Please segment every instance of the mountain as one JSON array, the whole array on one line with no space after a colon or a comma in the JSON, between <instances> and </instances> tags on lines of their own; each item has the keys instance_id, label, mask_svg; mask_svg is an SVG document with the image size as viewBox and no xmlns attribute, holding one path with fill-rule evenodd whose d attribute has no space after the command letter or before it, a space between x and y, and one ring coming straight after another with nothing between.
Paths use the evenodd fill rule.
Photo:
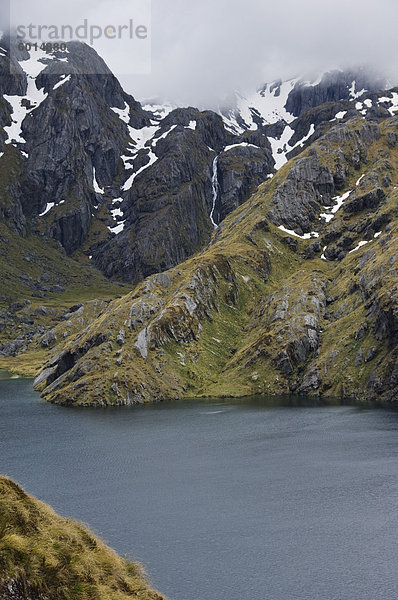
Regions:
<instances>
[{"instance_id":1,"label":"mountain","mask_svg":"<svg viewBox=\"0 0 398 600\"><path fill-rule=\"evenodd\" d=\"M272 179L262 184L249 201L227 216L214 233L206 249L166 273L150 276L127 295L108 304L95 319L89 319L90 304L81 308L79 313L68 315L70 332L54 350L35 384L48 401L65 404L126 404L180 397L297 393L394 402L398 393L397 308L398 280L395 266L397 247L397 117L388 116L377 121L359 117L329 122L327 131L298 156L291 159ZM53 340L60 339L66 329L62 323L53 329ZM77 326L78 319L86 324L83 330Z\"/></svg>"},{"instance_id":2,"label":"mountain","mask_svg":"<svg viewBox=\"0 0 398 600\"><path fill-rule=\"evenodd\" d=\"M67 56L57 54L9 57L6 39L0 59L2 93L0 174L4 181L0 198L0 250L7 258L1 267L5 283L0 324L2 365L27 373L44 364L35 385L49 401L65 404L123 404L186 396L268 393L301 393L393 401L396 397L395 216L398 91L382 89L385 83L361 70L356 72L330 71L312 82L301 79L268 84L246 98L239 96L235 107L214 111L140 104L124 92L101 59L85 44L69 44ZM81 65L89 60L100 75L85 75ZM13 75L9 75L9 60L14 60Z\"/></svg>"},{"instance_id":3,"label":"mountain","mask_svg":"<svg viewBox=\"0 0 398 600\"><path fill-rule=\"evenodd\" d=\"M209 239L214 226L210 218L213 205L212 183L214 159L222 150L239 139L225 130L221 116L192 108L174 110L162 119L157 112L150 113L122 90L119 84L92 48L80 43L69 43L67 53L23 52L15 50L10 54L7 48L12 41L4 39L0 63L2 107L0 124L2 128L0 168L4 182L0 208L0 216L14 232L23 237L30 234L56 240L70 257L79 249L108 277L135 283L149 274L170 268L202 247ZM273 168L270 148L265 139L254 149L231 149L236 162L241 162L239 174L233 173L231 161L222 160L224 179L229 175L227 197L217 205L214 215L216 219L232 205L237 206ZM91 71L100 75L84 75L88 64ZM249 158L242 163L241 156Z\"/></svg>"},{"instance_id":4,"label":"mountain","mask_svg":"<svg viewBox=\"0 0 398 600\"><path fill-rule=\"evenodd\" d=\"M366 88L368 96L378 88L363 74L338 72L327 74L317 83L311 85L297 80L265 86L248 100L239 99L239 113L225 115L193 108L142 107L134 98L126 94L100 57L87 45L75 42L68 44L68 53L36 51L30 53L16 49L9 53L11 40L3 37L0 67L2 105L0 124L2 193L0 199L0 216L13 231L24 237L29 233L57 241L69 257L80 249L97 269L108 277L134 284L151 274L171 268L199 250L209 241L213 228L232 210L248 199L260 184L315 135L322 124L342 113L356 111L356 100ZM218 183L214 197L213 182L215 167Z\"/></svg>"},{"instance_id":5,"label":"mountain","mask_svg":"<svg viewBox=\"0 0 398 600\"><path fill-rule=\"evenodd\" d=\"M68 600L72 598L107 600L126 600L132 598L146 600L164 600L163 596L150 589L140 566L121 558L82 524L59 516L48 506L24 492L18 485L8 478L0 476L0 600Z\"/></svg>"}]
</instances>

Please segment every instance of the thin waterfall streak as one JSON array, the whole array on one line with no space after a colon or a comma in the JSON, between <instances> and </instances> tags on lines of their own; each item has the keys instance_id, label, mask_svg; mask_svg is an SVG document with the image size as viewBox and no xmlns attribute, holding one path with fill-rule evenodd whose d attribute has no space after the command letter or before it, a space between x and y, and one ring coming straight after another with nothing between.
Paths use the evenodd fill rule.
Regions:
<instances>
[{"instance_id":1,"label":"thin waterfall streak","mask_svg":"<svg viewBox=\"0 0 398 600\"><path fill-rule=\"evenodd\" d=\"M213 194L212 209L210 215L210 219L214 229L218 227L214 220L214 213L218 196L218 191L219 187L218 182L218 156L216 156L213 162L212 190Z\"/></svg>"}]
</instances>

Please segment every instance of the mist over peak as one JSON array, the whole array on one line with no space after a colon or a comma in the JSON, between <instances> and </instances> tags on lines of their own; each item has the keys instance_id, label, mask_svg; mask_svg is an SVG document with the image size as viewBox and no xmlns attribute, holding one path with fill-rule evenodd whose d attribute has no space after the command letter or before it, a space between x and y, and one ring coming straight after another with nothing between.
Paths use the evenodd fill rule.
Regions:
<instances>
[{"instance_id":1,"label":"mist over peak","mask_svg":"<svg viewBox=\"0 0 398 600\"><path fill-rule=\"evenodd\" d=\"M321 2L314 0L304 0L299 3L293 0L287 0L278 6L268 0L249 0L245 3L235 0L205 0L199 4L188 4L180 0L154 0L152 19L152 75L122 78L123 84L139 98L157 96L179 105L196 105L216 108L220 104L226 104L235 90L245 91L256 89L265 82L296 77L313 77L330 69L356 70L359 65L365 65L376 74L381 73L390 79L393 85L398 81L396 36L394 15L398 16L398 6L390 0L381 0L377 5L369 0L353 0L349 5L341 0Z\"/></svg>"}]
</instances>

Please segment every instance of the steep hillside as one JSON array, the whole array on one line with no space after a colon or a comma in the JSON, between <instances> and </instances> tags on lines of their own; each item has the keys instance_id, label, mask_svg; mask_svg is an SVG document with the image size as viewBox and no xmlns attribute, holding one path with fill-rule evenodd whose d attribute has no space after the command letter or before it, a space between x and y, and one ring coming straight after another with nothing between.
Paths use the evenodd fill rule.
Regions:
<instances>
[{"instance_id":1,"label":"steep hillside","mask_svg":"<svg viewBox=\"0 0 398 600\"><path fill-rule=\"evenodd\" d=\"M26 493L10 479L0 476L0 600L25 600L29 598L36 600L162 600L164 597L150 589L140 566L121 558L80 523L60 517L49 507Z\"/></svg>"},{"instance_id":2,"label":"steep hillside","mask_svg":"<svg viewBox=\"0 0 398 600\"><path fill-rule=\"evenodd\" d=\"M6 368L14 356L18 355L18 373L27 375L34 373L35 365L40 363L45 357L47 343L45 337L34 355L25 356L24 352L35 336L42 336L72 308L90 300L99 299L106 301L126 293L130 289L125 285L110 282L98 269L94 268L89 259L82 253L75 253L73 257L68 257L62 247L57 241L29 234L23 237L8 227L4 222L0 222L0 368Z\"/></svg>"},{"instance_id":3,"label":"steep hillside","mask_svg":"<svg viewBox=\"0 0 398 600\"><path fill-rule=\"evenodd\" d=\"M36 386L49 401L66 404L115 404L141 402L188 396L216 396L261 393L297 393L395 401L398 393L397 308L398 279L395 266L397 246L397 223L398 118L387 113L384 118L366 115L330 121L319 138L259 188L252 198L224 219L206 249L170 271L150 277L125 296L112 302L94 319L84 318L87 304L78 315L69 315L69 329L62 323L55 328L53 350L47 364L36 380Z\"/></svg>"},{"instance_id":4,"label":"steep hillside","mask_svg":"<svg viewBox=\"0 0 398 600\"><path fill-rule=\"evenodd\" d=\"M102 59L86 44L70 42L66 52L22 51L14 49L10 56L9 48L14 42L5 36L0 41L0 221L22 238L33 235L40 241L57 240L69 257L79 251L109 278L134 284L151 274L170 269L207 245L215 225L252 195L259 185L294 154L302 151L306 144L320 136L330 120L373 110L382 112L396 105L395 96L387 97L380 104L377 91L382 84L364 73L337 72L326 74L314 83L298 80L268 84L247 99L239 98L238 109L219 113L195 108L144 107L123 90ZM0 251L6 246L0 238Z\"/></svg>"},{"instance_id":5,"label":"steep hillside","mask_svg":"<svg viewBox=\"0 0 398 600\"><path fill-rule=\"evenodd\" d=\"M213 192L215 157L221 152L228 153L228 147L240 142L240 138L227 131L220 116L210 111L200 111L194 108L177 109L164 116L144 110L136 100L124 92L119 83L93 49L82 43L70 42L67 52L9 51L13 41L3 36L0 49L1 108L0 113L0 220L22 238L32 234L42 240L57 239L69 257L80 250L108 277L135 283L149 274L171 268L208 243L216 218L249 197L256 187L274 169L270 144L264 136L260 138L254 154L243 149L233 152L234 162L224 161L224 176L229 176L227 202ZM240 172L235 175L236 163Z\"/></svg>"}]
</instances>

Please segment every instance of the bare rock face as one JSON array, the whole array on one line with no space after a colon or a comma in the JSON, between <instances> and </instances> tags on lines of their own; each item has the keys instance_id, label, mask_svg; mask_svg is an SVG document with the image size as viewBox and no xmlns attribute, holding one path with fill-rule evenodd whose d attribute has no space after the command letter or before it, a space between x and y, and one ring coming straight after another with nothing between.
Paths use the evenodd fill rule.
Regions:
<instances>
[{"instance_id":1,"label":"bare rock face","mask_svg":"<svg viewBox=\"0 0 398 600\"><path fill-rule=\"evenodd\" d=\"M70 43L67 63L59 61L57 56L51 56L43 62L44 68L36 79L36 86L46 97L35 109L28 99L21 101L28 107L28 113L22 123L21 137L25 142L15 142L7 147L7 158L11 161L14 147L20 150L18 178L13 186L8 188L8 201L21 206L24 217L30 220L32 229L38 226L42 232L43 228L37 219L49 205L56 208L50 219L44 219L44 229L46 234L58 240L69 254L79 248L86 238L93 218L93 208L98 202L93 184L93 168L99 183L109 185L118 173L120 157L128 132L127 127L110 108L114 106L122 108L128 103L134 116L132 126L142 126L149 123L149 117L135 100L123 92L120 85L95 52L87 46L77 43ZM13 53L12 69L7 55L0 58L0 68L9 75L1 78L4 93L9 97L25 96L27 89L27 76L23 70L25 56L20 56L21 61L17 62ZM83 65L86 70L88 62L94 72L104 73L100 75L83 75Z\"/></svg>"},{"instance_id":2,"label":"bare rock face","mask_svg":"<svg viewBox=\"0 0 398 600\"><path fill-rule=\"evenodd\" d=\"M84 305L69 316L73 331L80 331L61 340L57 327L53 332L59 342L36 381L36 387L50 402L65 404L130 404L182 397L244 395L259 393L327 396L396 402L398 398L398 313L396 191L394 183L396 172L389 134L396 132L396 117L377 124L356 118L345 124L335 123L303 153L261 185L247 203L225 218L205 248L195 256L164 273L151 274L128 295L95 309L92 319L85 317L83 329L79 321L90 309ZM195 160L215 155L200 145L194 129L179 124L165 137L159 132L159 154L171 144L163 159L169 160L174 146L194 140L190 154ZM218 159L243 154L252 160L258 153L239 141L235 147L222 152ZM361 158L359 174L352 158L357 149ZM317 232L315 241L300 234L309 231ZM278 227L282 223L295 231L288 235ZM320 211L328 211L332 218L324 220ZM178 160L170 171L177 172Z\"/></svg>"},{"instance_id":3,"label":"bare rock face","mask_svg":"<svg viewBox=\"0 0 398 600\"><path fill-rule=\"evenodd\" d=\"M361 196L357 196L354 198L344 206L344 211L348 213L355 213L360 212L366 209L371 209L373 210L377 208L385 197L385 193L383 189L377 188Z\"/></svg>"},{"instance_id":4,"label":"bare rock face","mask_svg":"<svg viewBox=\"0 0 398 600\"><path fill-rule=\"evenodd\" d=\"M274 168L268 140L265 148L236 144L228 151L223 151L224 146L235 139L225 129L220 116L209 111L201 112L193 108L173 110L161 123L161 127L155 138L153 150L156 160L154 164L137 175L131 189L126 193L122 206L125 221L123 232L101 246L95 253L95 263L109 276L116 276L124 280L136 282L151 274L168 269L181 262L203 247L208 240L213 229L210 219L213 201L213 176L217 177L217 197L214 201L213 218L217 224L231 211L245 201ZM216 167L213 161L221 149ZM192 129L190 123L196 123Z\"/></svg>"},{"instance_id":5,"label":"bare rock face","mask_svg":"<svg viewBox=\"0 0 398 600\"><path fill-rule=\"evenodd\" d=\"M286 105L286 110L290 113L297 117L311 108L332 102L337 102L343 100L350 100L352 92L357 93L367 90L368 92L377 91L384 88L384 81L377 77L371 75L366 71L358 71L354 72L346 71L334 71L325 74L320 82L314 85L308 85L303 81L297 82L294 88L290 93ZM352 89L353 82L355 82L355 87Z\"/></svg>"},{"instance_id":6,"label":"bare rock face","mask_svg":"<svg viewBox=\"0 0 398 600\"><path fill-rule=\"evenodd\" d=\"M93 169L99 186L110 185L118 173L120 157L128 134L127 125L119 119L110 107L123 108L126 101L136 114L133 125L143 126L150 120L135 101L124 93L116 80L103 64L93 64L92 71L106 72L101 75L82 75L82 62L102 62L93 50L77 44L70 44L67 68L69 80L61 86L53 88L60 79L59 71L65 71L64 63L54 61L42 71L37 79L37 86L43 88L48 97L23 123L23 134L27 140L26 151L29 156L21 188L21 195L24 213L33 219L44 211L50 199L57 206L63 205L48 225L47 233L59 241L69 255L80 247L86 238L95 212L94 206L100 202L93 187ZM46 134L44 142L37 146L36 140L41 137L44 130Z\"/></svg>"},{"instance_id":7,"label":"bare rock face","mask_svg":"<svg viewBox=\"0 0 398 600\"><path fill-rule=\"evenodd\" d=\"M34 83L44 96L39 106L29 105L29 99L22 99L29 110L22 123L21 140L7 145L4 159L13 164L8 170L10 181L0 200L0 215L21 235L25 235L27 222L31 231L57 239L69 256L89 241L92 260L107 276L135 283L150 274L165 270L182 261L204 246L213 228L210 217L213 206L213 158L238 139L226 130L221 116L211 111L199 111L195 108L176 109L162 119L144 110L138 102L123 91L119 83L93 49L81 43L70 43L66 63L60 52L41 58L42 68ZM217 221L248 198L254 187L273 170L273 160L268 149L256 148L250 168L245 166L247 152L243 150L231 168L227 191L221 190L213 211ZM8 55L0 56L3 93L17 98L26 95L28 77L23 68L29 54L14 52L12 75ZM6 126L11 123L12 106L4 101L0 108L0 120ZM115 201L123 218L115 221ZM136 177L133 187L125 184L133 173ZM123 222L123 231L113 232L119 221ZM227 176L228 165L223 164L223 175ZM86 75L87 67L98 75Z\"/></svg>"},{"instance_id":8,"label":"bare rock face","mask_svg":"<svg viewBox=\"0 0 398 600\"><path fill-rule=\"evenodd\" d=\"M185 259L201 248L208 239L212 228L208 216L211 210L211 188L212 164L214 155L192 130L178 125L165 139L159 139L155 150L157 157L156 163L136 178L133 188L128 192L122 205L125 221L125 227L122 233L99 248L95 257L95 263L109 276L115 276L127 281L136 282L153 273L166 270Z\"/></svg>"},{"instance_id":9,"label":"bare rock face","mask_svg":"<svg viewBox=\"0 0 398 600\"><path fill-rule=\"evenodd\" d=\"M332 171L327 167L321 165L314 150L311 156L298 160L286 179L277 189L272 199L272 207L269 215L272 222L278 225L283 225L301 235L312 230L312 224L321 210L321 204L326 205L330 204L336 188Z\"/></svg>"},{"instance_id":10,"label":"bare rock face","mask_svg":"<svg viewBox=\"0 0 398 600\"><path fill-rule=\"evenodd\" d=\"M271 150L267 139L266 147L263 148L252 145L245 146L239 145L221 153L219 157L218 164L219 173L218 178L220 189L220 195L216 210L216 214L218 222L222 221L227 215L239 206L255 191L259 184L266 180L273 168L273 160Z\"/></svg>"}]
</instances>

